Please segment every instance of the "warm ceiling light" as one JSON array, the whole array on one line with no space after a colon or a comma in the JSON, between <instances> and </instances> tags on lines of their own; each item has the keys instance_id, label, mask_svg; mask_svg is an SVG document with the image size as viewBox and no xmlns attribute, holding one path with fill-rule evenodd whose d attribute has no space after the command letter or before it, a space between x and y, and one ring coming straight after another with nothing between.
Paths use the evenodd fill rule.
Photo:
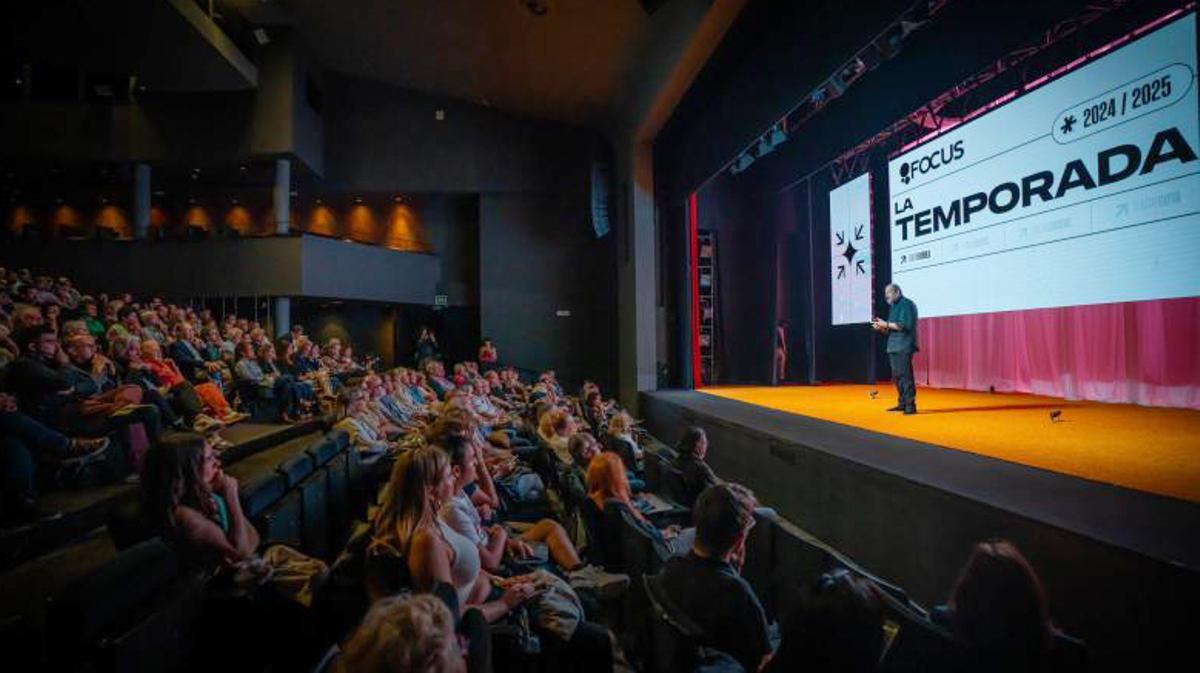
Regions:
<instances>
[{"instance_id":1,"label":"warm ceiling light","mask_svg":"<svg viewBox=\"0 0 1200 673\"><path fill-rule=\"evenodd\" d=\"M361 204L363 201L361 197L355 197L354 201L355 201L356 204Z\"/></svg>"}]
</instances>

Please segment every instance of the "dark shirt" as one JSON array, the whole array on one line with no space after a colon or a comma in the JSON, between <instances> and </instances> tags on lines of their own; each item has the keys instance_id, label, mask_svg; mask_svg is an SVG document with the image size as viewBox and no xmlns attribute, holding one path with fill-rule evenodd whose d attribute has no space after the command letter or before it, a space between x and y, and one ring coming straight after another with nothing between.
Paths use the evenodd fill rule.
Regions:
<instances>
[{"instance_id":1,"label":"dark shirt","mask_svg":"<svg viewBox=\"0 0 1200 673\"><path fill-rule=\"evenodd\" d=\"M627 470L634 473L636 475L640 475L643 468L642 463L638 460L635 449L631 442L623 438L610 435L603 437L603 446L604 450L614 452L620 456Z\"/></svg>"},{"instance_id":2,"label":"dark shirt","mask_svg":"<svg viewBox=\"0 0 1200 673\"><path fill-rule=\"evenodd\" d=\"M902 296L890 307L887 322L899 325L901 329L889 332L886 349L887 353L897 353L906 351L919 352L918 329L918 312L915 303L906 297Z\"/></svg>"},{"instance_id":3,"label":"dark shirt","mask_svg":"<svg viewBox=\"0 0 1200 673\"><path fill-rule=\"evenodd\" d=\"M681 474L684 488L681 505L691 508L699 496L705 489L720 482L713 471L704 461L688 455L680 455L673 460L673 465Z\"/></svg>"},{"instance_id":4,"label":"dark shirt","mask_svg":"<svg viewBox=\"0 0 1200 673\"><path fill-rule=\"evenodd\" d=\"M756 671L763 657L771 651L768 622L762 605L747 582L727 562L698 556L693 552L684 557L671 559L662 572L662 585L666 594L679 610L690 617L703 631L705 645L730 654L749 671Z\"/></svg>"},{"instance_id":5,"label":"dark shirt","mask_svg":"<svg viewBox=\"0 0 1200 673\"><path fill-rule=\"evenodd\" d=\"M194 382L205 377L207 370L205 366L206 362L201 353L190 343L180 339L167 346L167 354L178 366L183 374L190 380Z\"/></svg>"},{"instance_id":6,"label":"dark shirt","mask_svg":"<svg viewBox=\"0 0 1200 673\"><path fill-rule=\"evenodd\" d=\"M26 414L44 423L54 425L61 411L68 405L74 404L81 393L77 390L67 368L53 366L40 359L24 356L11 363L7 369L5 377L5 387L16 396L20 410ZM61 394L70 389L70 394Z\"/></svg>"},{"instance_id":7,"label":"dark shirt","mask_svg":"<svg viewBox=\"0 0 1200 673\"><path fill-rule=\"evenodd\" d=\"M84 396L92 396L110 392L118 387L118 381L107 373L103 373L97 376L92 374L89 366L83 367L73 364L64 369L67 377L71 382L77 393Z\"/></svg>"}]
</instances>

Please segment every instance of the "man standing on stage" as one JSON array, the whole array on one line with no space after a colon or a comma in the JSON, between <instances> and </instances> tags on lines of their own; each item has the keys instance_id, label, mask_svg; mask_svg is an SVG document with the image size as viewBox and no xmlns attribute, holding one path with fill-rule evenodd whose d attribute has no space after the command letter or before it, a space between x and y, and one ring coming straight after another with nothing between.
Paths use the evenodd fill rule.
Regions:
<instances>
[{"instance_id":1,"label":"man standing on stage","mask_svg":"<svg viewBox=\"0 0 1200 673\"><path fill-rule=\"evenodd\" d=\"M888 317L885 321L876 316L872 321L872 327L879 332L888 334L886 349L889 359L893 377L898 391L898 404L887 411L902 411L907 415L916 414L916 389L913 374L912 360L914 353L919 350L918 337L918 312L915 303L903 295L899 286L895 284L888 284L885 289L885 298L890 307Z\"/></svg>"}]
</instances>

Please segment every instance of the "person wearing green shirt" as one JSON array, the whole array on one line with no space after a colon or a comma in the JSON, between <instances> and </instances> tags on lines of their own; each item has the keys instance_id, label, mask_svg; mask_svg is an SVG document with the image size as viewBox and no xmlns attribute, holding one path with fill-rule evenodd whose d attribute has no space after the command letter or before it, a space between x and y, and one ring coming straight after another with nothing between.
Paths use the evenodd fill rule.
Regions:
<instances>
[{"instance_id":1,"label":"person wearing green shirt","mask_svg":"<svg viewBox=\"0 0 1200 673\"><path fill-rule=\"evenodd\" d=\"M890 306L887 321L875 317L872 322L872 326L875 330L888 335L886 349L889 359L893 377L898 393L898 404L887 411L901 411L907 415L916 414L916 389L913 375L912 360L915 353L919 350L918 331L918 311L914 302L903 295L900 287L893 283L885 287L885 299Z\"/></svg>"}]
</instances>

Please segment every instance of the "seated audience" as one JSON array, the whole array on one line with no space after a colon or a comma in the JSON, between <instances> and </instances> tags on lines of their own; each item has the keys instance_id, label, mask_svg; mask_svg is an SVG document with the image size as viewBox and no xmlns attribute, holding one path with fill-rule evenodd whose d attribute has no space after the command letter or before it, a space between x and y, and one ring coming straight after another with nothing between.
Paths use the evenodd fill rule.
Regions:
<instances>
[{"instance_id":1,"label":"seated audience","mask_svg":"<svg viewBox=\"0 0 1200 673\"><path fill-rule=\"evenodd\" d=\"M0 393L0 487L3 499L0 517L5 529L59 519L62 513L39 508L36 499L35 477L39 465L62 467L77 465L102 457L109 445L109 438L93 439L67 436L19 411L16 398L8 393Z\"/></svg>"},{"instance_id":2,"label":"seated audience","mask_svg":"<svg viewBox=\"0 0 1200 673\"><path fill-rule=\"evenodd\" d=\"M202 344L197 342L194 328L189 322L177 322L171 330L175 340L167 346L167 354L192 384L213 381L219 386L231 382L224 373L225 367L220 358L208 359L201 349Z\"/></svg>"},{"instance_id":3,"label":"seated audience","mask_svg":"<svg viewBox=\"0 0 1200 673\"><path fill-rule=\"evenodd\" d=\"M425 447L402 454L396 462L374 521L373 549L394 557L397 563L404 563L416 591L429 592L440 582L454 587L460 611L476 606L490 623L498 620L532 596L534 586L522 576L505 579L493 578L482 566L477 545L453 529L438 517L439 503L446 502L453 496L454 479L449 459L444 452L434 447Z\"/></svg>"},{"instance_id":4,"label":"seated audience","mask_svg":"<svg viewBox=\"0 0 1200 673\"><path fill-rule=\"evenodd\" d=\"M877 670L884 646L883 615L875 587L867 580L855 576L842 568L821 576L802 592L794 609L785 616L782 627L782 638L779 648L762 670L766 673L784 673L797 670L857 673L869 673Z\"/></svg>"},{"instance_id":5,"label":"seated audience","mask_svg":"<svg viewBox=\"0 0 1200 673\"><path fill-rule=\"evenodd\" d=\"M680 496L681 504L687 507L691 507L701 492L720 481L704 460L707 452L708 444L707 436L703 429L693 426L686 429L676 448L676 456L672 462L672 466L681 473L684 491Z\"/></svg>"},{"instance_id":6,"label":"seated audience","mask_svg":"<svg viewBox=\"0 0 1200 673\"><path fill-rule=\"evenodd\" d=\"M662 588L674 605L691 619L703 632L703 644L731 655L748 671L757 671L772 650L769 627L764 609L750 586L739 574L745 557L746 538L754 523L755 498L749 490L737 484L722 484L705 489L693 507L693 519L696 525L694 543L686 556L669 560L662 572Z\"/></svg>"},{"instance_id":7,"label":"seated audience","mask_svg":"<svg viewBox=\"0 0 1200 673\"><path fill-rule=\"evenodd\" d=\"M168 403L171 411L181 417L184 424L198 431L203 431L223 423L211 415L212 411L200 394L201 387L195 386L186 381L170 361L162 361L157 344L151 338L143 342L135 337L128 337L113 343L125 345L117 360L125 367L125 381L139 384L149 395L152 391ZM225 402L226 414L233 414ZM209 383L200 386L213 386ZM212 397L212 390L207 393Z\"/></svg>"},{"instance_id":8,"label":"seated audience","mask_svg":"<svg viewBox=\"0 0 1200 673\"><path fill-rule=\"evenodd\" d=\"M440 447L449 457L454 478L454 492L450 499L443 502L439 513L442 520L454 530L477 545L483 567L490 571L499 570L505 557L522 562L535 557L535 547L544 550L540 560L553 562L576 588L588 587L615 594L629 584L629 577L624 575L610 575L594 567L584 564L562 525L551 519L542 519L518 533L498 524L485 528L480 513L464 489L478 481L491 481L481 451L464 437L451 435L440 439Z\"/></svg>"}]
</instances>

